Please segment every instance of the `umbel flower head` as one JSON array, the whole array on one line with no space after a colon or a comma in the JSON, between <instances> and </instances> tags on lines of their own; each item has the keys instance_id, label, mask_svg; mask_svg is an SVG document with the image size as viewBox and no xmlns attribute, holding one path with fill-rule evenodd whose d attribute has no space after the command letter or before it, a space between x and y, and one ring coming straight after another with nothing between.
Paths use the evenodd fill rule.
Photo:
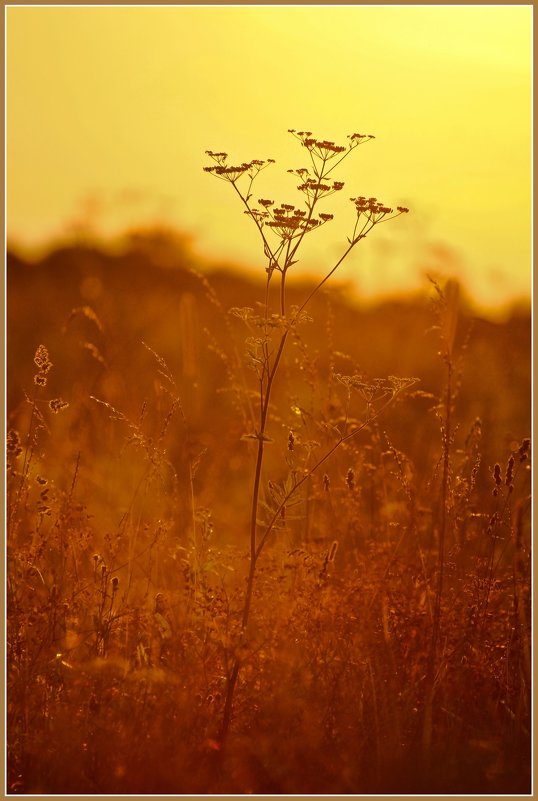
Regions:
<instances>
[{"instance_id":1,"label":"umbel flower head","mask_svg":"<svg viewBox=\"0 0 538 801\"><path fill-rule=\"evenodd\" d=\"M322 161L326 162L338 156L375 137L371 135L367 135L356 133L348 136L349 142L348 146L338 145L331 141L318 139L312 136L312 132L308 131L297 131L293 129L289 129L289 133L295 136L310 153Z\"/></svg>"},{"instance_id":2,"label":"umbel flower head","mask_svg":"<svg viewBox=\"0 0 538 801\"><path fill-rule=\"evenodd\" d=\"M284 274L297 260L297 251L305 235L333 219L333 214L317 212L318 202L343 189L344 182L332 178L334 171L355 148L376 137L369 134L354 133L349 135L347 146L339 145L331 140L314 137L311 131L288 130L309 153L309 166L287 171L300 180L297 189L304 195L306 210L285 202L277 207L272 199L259 198L257 208L252 203L252 184L258 173L275 160L254 160L234 165L228 164L228 153L221 151L205 151L214 163L210 166L204 167L205 171L232 184L244 205L246 214L253 220L263 241L264 253L270 263L266 269L270 278L275 269ZM347 241L352 248L370 232L375 225L407 212L407 208L400 206L395 210L374 198L359 197L351 198L356 210L356 218L352 235ZM271 242L267 230L272 230L278 241L275 247ZM246 191L240 188L238 182L246 175Z\"/></svg>"},{"instance_id":3,"label":"umbel flower head","mask_svg":"<svg viewBox=\"0 0 538 801\"><path fill-rule=\"evenodd\" d=\"M296 188L305 194L309 200L321 199L343 189L344 183L340 181L330 181L332 182L320 181L318 178L310 176L307 170L295 171L289 170L290 173L299 175L302 179L304 176L300 173L307 173L308 177Z\"/></svg>"},{"instance_id":4,"label":"umbel flower head","mask_svg":"<svg viewBox=\"0 0 538 801\"><path fill-rule=\"evenodd\" d=\"M278 207L272 208L274 201L259 198L258 202L263 209L250 209L244 212L255 220L261 226L268 226L283 241L289 241L308 232L333 219L333 214L321 213L316 217L308 215L306 211L298 208L291 204L283 203Z\"/></svg>"},{"instance_id":5,"label":"umbel flower head","mask_svg":"<svg viewBox=\"0 0 538 801\"><path fill-rule=\"evenodd\" d=\"M228 155L224 152L215 152L207 150L206 154L210 156L216 163L211 166L207 166L203 168L205 172L212 173L217 177L234 184L240 177L246 174L252 181L259 172L270 164L274 163L274 159L260 160L256 159L249 162L244 162L238 166L233 166L226 163Z\"/></svg>"},{"instance_id":6,"label":"umbel flower head","mask_svg":"<svg viewBox=\"0 0 538 801\"><path fill-rule=\"evenodd\" d=\"M362 220L372 225L374 225L386 218L390 215L397 216L401 214L408 213L409 209L402 206L398 206L395 213L393 208L387 206L374 197L366 198L362 196L350 199L355 205L358 220Z\"/></svg>"}]
</instances>

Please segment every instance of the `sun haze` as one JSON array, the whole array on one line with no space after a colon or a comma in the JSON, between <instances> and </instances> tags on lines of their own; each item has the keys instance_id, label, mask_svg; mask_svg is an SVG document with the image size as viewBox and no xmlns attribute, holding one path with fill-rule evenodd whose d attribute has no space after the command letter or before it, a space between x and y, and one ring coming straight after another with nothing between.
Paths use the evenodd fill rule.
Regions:
<instances>
[{"instance_id":1,"label":"sun haze","mask_svg":"<svg viewBox=\"0 0 538 801\"><path fill-rule=\"evenodd\" d=\"M344 274L364 297L415 289L424 282L424 272L439 270L457 275L481 306L496 305L530 296L531 216L531 98L532 6L462 6L9 7L7 11L7 218L9 239L19 247L38 247L63 234L77 213L89 215L104 235L150 220L165 222L193 235L198 253L211 259L261 269L256 234L223 186L203 173L206 149L224 149L236 160L273 157L277 165L261 177L259 188L279 200L294 199L295 187L286 169L299 167L304 156L286 130L305 127L322 137L344 142L356 130L377 137L346 162L344 196L327 211L335 211L335 224L318 234L303 270L321 271L352 223L348 196L360 194L410 206L412 214L365 246L361 256Z\"/></svg>"},{"instance_id":2,"label":"sun haze","mask_svg":"<svg viewBox=\"0 0 538 801\"><path fill-rule=\"evenodd\" d=\"M18 796L497 796L532 795L532 506L531 121L531 6L114 6L9 6L7 13L7 91L6 416L6 792Z\"/></svg>"}]
</instances>

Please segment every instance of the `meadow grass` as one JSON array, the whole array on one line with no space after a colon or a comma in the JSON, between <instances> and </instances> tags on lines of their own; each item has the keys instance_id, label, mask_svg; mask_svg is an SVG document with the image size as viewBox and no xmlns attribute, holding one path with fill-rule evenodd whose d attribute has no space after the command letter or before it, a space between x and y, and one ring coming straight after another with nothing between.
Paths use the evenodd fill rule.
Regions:
<instances>
[{"instance_id":1,"label":"meadow grass","mask_svg":"<svg viewBox=\"0 0 538 801\"><path fill-rule=\"evenodd\" d=\"M22 264L12 265L7 450L7 740L9 793L242 794L527 793L530 787L530 478L528 329L523 319L495 327L477 320L471 329L456 281L433 280L430 308L417 301L397 308L359 312L327 287L337 267L374 227L400 213L372 198L353 198L354 227L339 259L316 284L289 281L301 242L332 219L316 205L344 185L332 176L333 167L370 138L354 134L345 148L293 131L309 160L309 171L293 170L307 209L262 199L252 204L252 182L268 162L254 161L230 167L225 154L212 152L209 173L227 181L258 231L267 263L264 284L239 291L232 279L190 272L160 272L133 250L117 270L95 248L67 254L75 278L46 287L54 314L41 311L43 263L17 282ZM522 353L507 366L506 353Z\"/></svg>"}]
</instances>

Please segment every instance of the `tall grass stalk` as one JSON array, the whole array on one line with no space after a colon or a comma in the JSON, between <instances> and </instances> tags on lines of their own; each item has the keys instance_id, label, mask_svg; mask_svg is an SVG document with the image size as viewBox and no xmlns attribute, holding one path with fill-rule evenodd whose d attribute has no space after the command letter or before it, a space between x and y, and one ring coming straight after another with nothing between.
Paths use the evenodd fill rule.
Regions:
<instances>
[{"instance_id":1,"label":"tall grass stalk","mask_svg":"<svg viewBox=\"0 0 538 801\"><path fill-rule=\"evenodd\" d=\"M432 743L432 729L435 693L441 677L441 672L438 657L441 628L447 537L451 520L452 507L451 488L451 451L453 439L453 426L452 422L455 393L454 383L455 373L454 346L458 320L459 298L459 286L455 280L449 280L443 290L435 280L430 279L438 295L438 324L441 347L440 355L445 367L445 381L444 390L439 407L439 415L441 422L441 478L437 551L437 564L431 639L429 651L424 712L423 737L423 747L426 758L428 758Z\"/></svg>"}]
</instances>

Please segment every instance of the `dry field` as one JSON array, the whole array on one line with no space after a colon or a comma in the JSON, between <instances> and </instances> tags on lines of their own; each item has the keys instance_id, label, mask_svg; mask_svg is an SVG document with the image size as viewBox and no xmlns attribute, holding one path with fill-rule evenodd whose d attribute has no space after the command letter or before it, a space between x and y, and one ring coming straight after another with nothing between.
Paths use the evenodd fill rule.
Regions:
<instances>
[{"instance_id":1,"label":"dry field","mask_svg":"<svg viewBox=\"0 0 538 801\"><path fill-rule=\"evenodd\" d=\"M201 274L187 243L155 231L133 237L113 253L95 243L57 249L33 265L11 253L8 260L7 565L7 710L8 792L13 793L150 794L289 793L527 793L530 787L530 317L524 309L500 323L474 318L451 281L425 286L424 296L362 308L349 303L345 285L324 286L312 299L305 321L286 328L287 342L259 434L260 381L285 323L255 320L265 302L265 285L227 270ZM258 552L252 555L252 489L260 448L264 451L255 519ZM299 307L312 285L290 282L286 301Z\"/></svg>"},{"instance_id":2,"label":"dry field","mask_svg":"<svg viewBox=\"0 0 538 801\"><path fill-rule=\"evenodd\" d=\"M256 446L251 407L256 404L255 375L245 367L243 321L227 311L263 299L264 288L229 272L201 278L185 243L171 243L163 236L141 236L115 255L87 245L58 250L36 265L10 256L8 268L8 575L7 580L8 788L11 793L527 793L530 780L530 410L530 320L523 312L502 323L473 320L464 308L447 324L447 297L428 287L423 298L360 309L347 304L342 289L318 293L309 312L314 320L295 329L268 412L269 433L260 496L260 526L278 509L278 519L258 560L247 629L241 627L249 565L248 530ZM386 375L418 378L376 418L374 392L386 393ZM221 736L227 689L235 663L240 665L226 737ZM454 329L452 371L442 357L439 336L450 322ZM311 468L331 449L344 425L361 428L312 473ZM447 385L450 374L452 401L447 435ZM296 286L289 297L299 299L309 287ZM282 504L291 486L306 476L300 487Z\"/></svg>"}]
</instances>

